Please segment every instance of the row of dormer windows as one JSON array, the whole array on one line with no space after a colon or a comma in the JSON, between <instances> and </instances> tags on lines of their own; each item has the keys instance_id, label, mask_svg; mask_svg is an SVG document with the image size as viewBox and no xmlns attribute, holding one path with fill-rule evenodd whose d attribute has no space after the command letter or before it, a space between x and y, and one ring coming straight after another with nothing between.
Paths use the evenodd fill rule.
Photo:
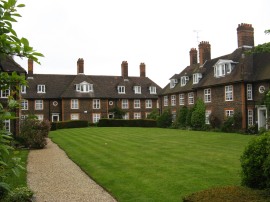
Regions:
<instances>
[{"instance_id":1,"label":"row of dormer windows","mask_svg":"<svg viewBox=\"0 0 270 202\"><path fill-rule=\"evenodd\" d=\"M117 87L118 93L119 94L124 94L126 93L125 88L126 90L125 86L119 86ZM141 94L141 86L134 86L133 89L135 94ZM151 95L152 94L156 94L156 87L154 86L150 86L148 89Z\"/></svg>"}]
</instances>

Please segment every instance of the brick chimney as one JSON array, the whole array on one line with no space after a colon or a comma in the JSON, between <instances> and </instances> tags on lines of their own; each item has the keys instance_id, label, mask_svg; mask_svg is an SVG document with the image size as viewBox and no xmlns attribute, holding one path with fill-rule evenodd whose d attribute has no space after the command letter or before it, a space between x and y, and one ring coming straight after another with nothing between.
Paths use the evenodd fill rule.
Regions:
<instances>
[{"instance_id":1,"label":"brick chimney","mask_svg":"<svg viewBox=\"0 0 270 202\"><path fill-rule=\"evenodd\" d=\"M28 76L31 77L33 76L33 60L32 59L28 59Z\"/></svg>"},{"instance_id":2,"label":"brick chimney","mask_svg":"<svg viewBox=\"0 0 270 202\"><path fill-rule=\"evenodd\" d=\"M121 68L122 75L123 79L128 79L128 65L127 61L122 61Z\"/></svg>"},{"instance_id":3,"label":"brick chimney","mask_svg":"<svg viewBox=\"0 0 270 202\"><path fill-rule=\"evenodd\" d=\"M210 60L211 58L211 44L210 46L209 42L205 41L201 41L203 42L200 42L199 47L199 61L202 66L206 60Z\"/></svg>"},{"instance_id":4,"label":"brick chimney","mask_svg":"<svg viewBox=\"0 0 270 202\"><path fill-rule=\"evenodd\" d=\"M140 77L146 77L145 64L146 63L140 63Z\"/></svg>"},{"instance_id":5,"label":"brick chimney","mask_svg":"<svg viewBox=\"0 0 270 202\"><path fill-rule=\"evenodd\" d=\"M197 52L196 48L191 48L190 53L189 51L190 55L190 65L197 64L198 62L198 61L197 57L198 59Z\"/></svg>"},{"instance_id":6,"label":"brick chimney","mask_svg":"<svg viewBox=\"0 0 270 202\"><path fill-rule=\"evenodd\" d=\"M77 74L84 74L84 62L83 58L79 58L77 62Z\"/></svg>"},{"instance_id":7,"label":"brick chimney","mask_svg":"<svg viewBox=\"0 0 270 202\"><path fill-rule=\"evenodd\" d=\"M254 29L251 24L241 23L242 24L238 24L237 32L238 42L238 49L239 47L248 46L254 46Z\"/></svg>"}]
</instances>

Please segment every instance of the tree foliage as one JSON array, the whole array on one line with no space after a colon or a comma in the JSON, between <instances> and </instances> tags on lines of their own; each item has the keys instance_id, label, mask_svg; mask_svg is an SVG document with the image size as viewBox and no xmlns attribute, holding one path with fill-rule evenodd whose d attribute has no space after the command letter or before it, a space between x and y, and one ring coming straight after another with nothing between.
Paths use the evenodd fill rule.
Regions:
<instances>
[{"instance_id":1,"label":"tree foliage","mask_svg":"<svg viewBox=\"0 0 270 202\"><path fill-rule=\"evenodd\" d=\"M171 126L172 124L172 115L170 110L168 109L167 109L158 117L157 122L157 126L161 128L167 128Z\"/></svg>"},{"instance_id":2,"label":"tree foliage","mask_svg":"<svg viewBox=\"0 0 270 202\"><path fill-rule=\"evenodd\" d=\"M193 113L192 111L191 120L191 124L194 129L198 130L202 129L205 124L205 105L202 99L198 99L196 102L194 109Z\"/></svg>"},{"instance_id":3,"label":"tree foliage","mask_svg":"<svg viewBox=\"0 0 270 202\"><path fill-rule=\"evenodd\" d=\"M177 112L176 119L173 125L174 125L175 128L185 128L186 126L186 119L188 112L188 108L185 106L181 107Z\"/></svg>"},{"instance_id":4,"label":"tree foliage","mask_svg":"<svg viewBox=\"0 0 270 202\"><path fill-rule=\"evenodd\" d=\"M115 107L111 109L108 111L114 114L114 119L123 119L123 117L126 113L121 109L119 107Z\"/></svg>"},{"instance_id":5,"label":"tree foliage","mask_svg":"<svg viewBox=\"0 0 270 202\"><path fill-rule=\"evenodd\" d=\"M157 120L159 116L159 112L158 109L155 109L152 111L151 112L146 118L149 119Z\"/></svg>"},{"instance_id":6,"label":"tree foliage","mask_svg":"<svg viewBox=\"0 0 270 202\"><path fill-rule=\"evenodd\" d=\"M26 6L23 4L17 4L17 0L0 0L0 57L4 57L8 55L11 56L27 57L38 63L39 63L38 58L38 57L43 56L41 53L37 52L30 46L29 42L25 37L19 38L16 32L13 28L12 23L17 22L16 18L22 16L18 13L17 9Z\"/></svg>"}]
</instances>

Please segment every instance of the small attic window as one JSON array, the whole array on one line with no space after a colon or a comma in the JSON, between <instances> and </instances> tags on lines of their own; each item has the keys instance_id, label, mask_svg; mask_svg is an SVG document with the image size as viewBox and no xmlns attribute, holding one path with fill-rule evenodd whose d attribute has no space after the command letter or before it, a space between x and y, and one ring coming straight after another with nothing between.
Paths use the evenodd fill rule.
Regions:
<instances>
[{"instance_id":1,"label":"small attic window","mask_svg":"<svg viewBox=\"0 0 270 202\"><path fill-rule=\"evenodd\" d=\"M202 74L200 73L194 73L193 76L193 84L198 84L201 78L202 78Z\"/></svg>"},{"instance_id":2,"label":"small attic window","mask_svg":"<svg viewBox=\"0 0 270 202\"><path fill-rule=\"evenodd\" d=\"M156 87L154 86L150 86L149 88L150 94L156 94Z\"/></svg>"},{"instance_id":3,"label":"small attic window","mask_svg":"<svg viewBox=\"0 0 270 202\"><path fill-rule=\"evenodd\" d=\"M134 93L137 94L141 94L141 86L134 86L133 89L134 89Z\"/></svg>"},{"instance_id":4,"label":"small attic window","mask_svg":"<svg viewBox=\"0 0 270 202\"><path fill-rule=\"evenodd\" d=\"M93 90L93 84L90 84L84 81L85 82L79 83L81 84L76 84L76 91L79 92L83 93L92 92Z\"/></svg>"},{"instance_id":5,"label":"small attic window","mask_svg":"<svg viewBox=\"0 0 270 202\"><path fill-rule=\"evenodd\" d=\"M181 86L185 86L189 80L189 77L187 76L182 76L181 79Z\"/></svg>"},{"instance_id":6,"label":"small attic window","mask_svg":"<svg viewBox=\"0 0 270 202\"><path fill-rule=\"evenodd\" d=\"M234 68L236 63L231 60L219 60L214 66L214 77L219 78L217 77L222 77L226 76L226 75L231 73Z\"/></svg>"},{"instance_id":7,"label":"small attic window","mask_svg":"<svg viewBox=\"0 0 270 202\"><path fill-rule=\"evenodd\" d=\"M174 88L178 82L178 80L176 79L171 79L170 82L170 88Z\"/></svg>"},{"instance_id":8,"label":"small attic window","mask_svg":"<svg viewBox=\"0 0 270 202\"><path fill-rule=\"evenodd\" d=\"M118 94L125 94L125 86L118 86Z\"/></svg>"}]
</instances>

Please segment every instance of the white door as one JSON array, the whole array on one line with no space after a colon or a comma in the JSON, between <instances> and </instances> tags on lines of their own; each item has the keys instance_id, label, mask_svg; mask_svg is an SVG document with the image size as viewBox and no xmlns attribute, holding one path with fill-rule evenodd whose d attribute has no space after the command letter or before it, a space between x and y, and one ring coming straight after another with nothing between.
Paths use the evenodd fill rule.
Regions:
<instances>
[{"instance_id":1,"label":"white door","mask_svg":"<svg viewBox=\"0 0 270 202\"><path fill-rule=\"evenodd\" d=\"M258 129L263 128L268 129L267 122L267 108L265 107L258 107Z\"/></svg>"},{"instance_id":2,"label":"white door","mask_svg":"<svg viewBox=\"0 0 270 202\"><path fill-rule=\"evenodd\" d=\"M59 115L57 114L53 114L52 117L52 122L58 122L59 120Z\"/></svg>"}]
</instances>

